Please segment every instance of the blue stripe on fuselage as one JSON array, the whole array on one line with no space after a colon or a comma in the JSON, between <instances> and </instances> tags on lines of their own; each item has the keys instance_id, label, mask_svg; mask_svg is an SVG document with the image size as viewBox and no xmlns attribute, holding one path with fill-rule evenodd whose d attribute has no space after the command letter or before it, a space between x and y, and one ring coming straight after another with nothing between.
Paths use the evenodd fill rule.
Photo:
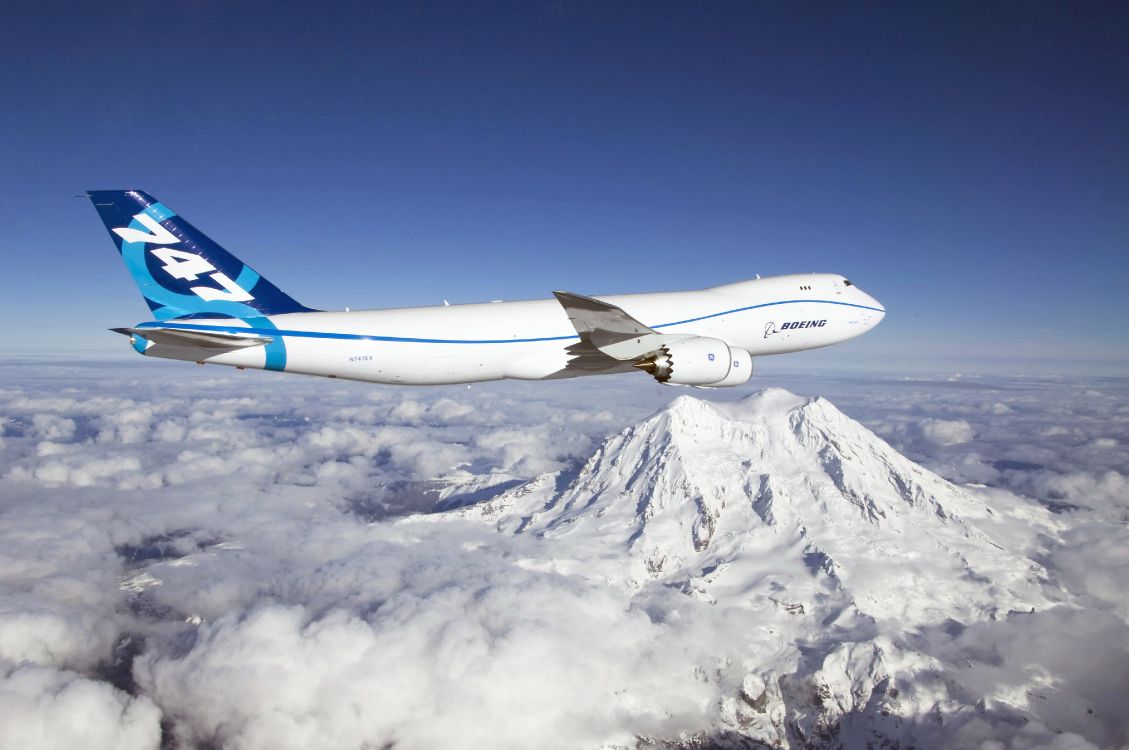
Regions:
<instances>
[{"instance_id":1,"label":"blue stripe on fuselage","mask_svg":"<svg viewBox=\"0 0 1129 750\"><path fill-rule=\"evenodd\" d=\"M445 339L402 337L382 335L290 330L266 328L189 324L165 321L139 324L138 328L154 327L175 328L186 330L215 331L234 333L253 333L258 335L341 340L357 340L411 343L453 344L503 344L557 341L578 339L578 335L526 338L498 339ZM883 309L850 303L826 300L786 300L743 307L683 320L650 326L657 329L685 324L745 311L779 305L807 303L827 304L851 307L885 313Z\"/></svg>"},{"instance_id":2,"label":"blue stripe on fuselage","mask_svg":"<svg viewBox=\"0 0 1129 750\"><path fill-rule=\"evenodd\" d=\"M749 306L674 322L657 325L651 328L660 328L690 323L744 311L778 305L801 303L812 303L836 305L851 307L885 313L885 309L837 301L810 299L812 300L789 300Z\"/></svg>"}]
</instances>

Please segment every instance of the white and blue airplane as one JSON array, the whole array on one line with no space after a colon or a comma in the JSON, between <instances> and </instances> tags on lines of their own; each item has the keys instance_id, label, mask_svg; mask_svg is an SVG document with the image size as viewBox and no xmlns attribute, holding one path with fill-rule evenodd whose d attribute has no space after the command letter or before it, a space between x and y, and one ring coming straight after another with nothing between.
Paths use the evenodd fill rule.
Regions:
<instances>
[{"instance_id":1,"label":"white and blue airplane","mask_svg":"<svg viewBox=\"0 0 1129 750\"><path fill-rule=\"evenodd\" d=\"M301 305L147 193L137 190L87 192L152 312L153 320L113 331L128 335L135 351L147 356L390 384L423 385L468 383L504 379L542 380L642 370L664 384L709 387L739 386L750 380L754 357L825 347L857 337L875 327L885 317L884 307L841 275L808 274L758 278L700 290L593 297L557 290L554 299L359 311L319 311Z\"/></svg>"}]
</instances>

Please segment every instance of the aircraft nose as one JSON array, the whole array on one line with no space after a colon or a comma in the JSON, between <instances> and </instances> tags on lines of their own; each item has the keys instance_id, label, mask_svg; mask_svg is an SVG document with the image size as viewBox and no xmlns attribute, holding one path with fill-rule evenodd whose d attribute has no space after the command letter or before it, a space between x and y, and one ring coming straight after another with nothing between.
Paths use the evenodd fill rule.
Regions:
<instances>
[{"instance_id":1,"label":"aircraft nose","mask_svg":"<svg viewBox=\"0 0 1129 750\"><path fill-rule=\"evenodd\" d=\"M863 305L867 308L866 313L867 322L870 328L874 327L883 320L886 314L886 309L880 302L870 295L860 291L860 293L864 299Z\"/></svg>"}]
</instances>

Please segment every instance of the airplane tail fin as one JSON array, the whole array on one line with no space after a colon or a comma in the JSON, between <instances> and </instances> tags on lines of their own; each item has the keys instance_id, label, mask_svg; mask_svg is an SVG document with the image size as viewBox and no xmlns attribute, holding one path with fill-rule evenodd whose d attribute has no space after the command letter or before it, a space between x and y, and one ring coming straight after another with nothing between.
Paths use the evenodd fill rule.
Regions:
<instances>
[{"instance_id":1,"label":"airplane tail fin","mask_svg":"<svg viewBox=\"0 0 1129 750\"><path fill-rule=\"evenodd\" d=\"M157 320L196 317L233 317L242 319L287 313L312 311L289 296L150 195L139 190L87 191L87 194L114 240L130 273Z\"/></svg>"}]
</instances>

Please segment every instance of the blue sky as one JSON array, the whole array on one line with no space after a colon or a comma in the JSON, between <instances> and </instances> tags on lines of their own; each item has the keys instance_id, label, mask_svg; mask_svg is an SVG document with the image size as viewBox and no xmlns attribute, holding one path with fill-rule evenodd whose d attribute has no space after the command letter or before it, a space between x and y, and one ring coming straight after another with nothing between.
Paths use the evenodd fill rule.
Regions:
<instances>
[{"instance_id":1,"label":"blue sky","mask_svg":"<svg viewBox=\"0 0 1129 750\"><path fill-rule=\"evenodd\" d=\"M843 272L891 310L883 325L855 343L790 359L792 365L1018 369L1116 370L1129 364L1129 56L1129 9L1120 4L895 4L850 8L835 5L724 3L416 3L269 4L204 2L187 4L25 4L0 10L0 55L6 74L0 117L5 329L0 344L10 354L132 355L106 327L139 322L147 312L89 203L72 197L87 189L136 187L148 190L308 306L358 308L542 297L558 287L592 294L689 288L779 272Z\"/></svg>"}]
</instances>

